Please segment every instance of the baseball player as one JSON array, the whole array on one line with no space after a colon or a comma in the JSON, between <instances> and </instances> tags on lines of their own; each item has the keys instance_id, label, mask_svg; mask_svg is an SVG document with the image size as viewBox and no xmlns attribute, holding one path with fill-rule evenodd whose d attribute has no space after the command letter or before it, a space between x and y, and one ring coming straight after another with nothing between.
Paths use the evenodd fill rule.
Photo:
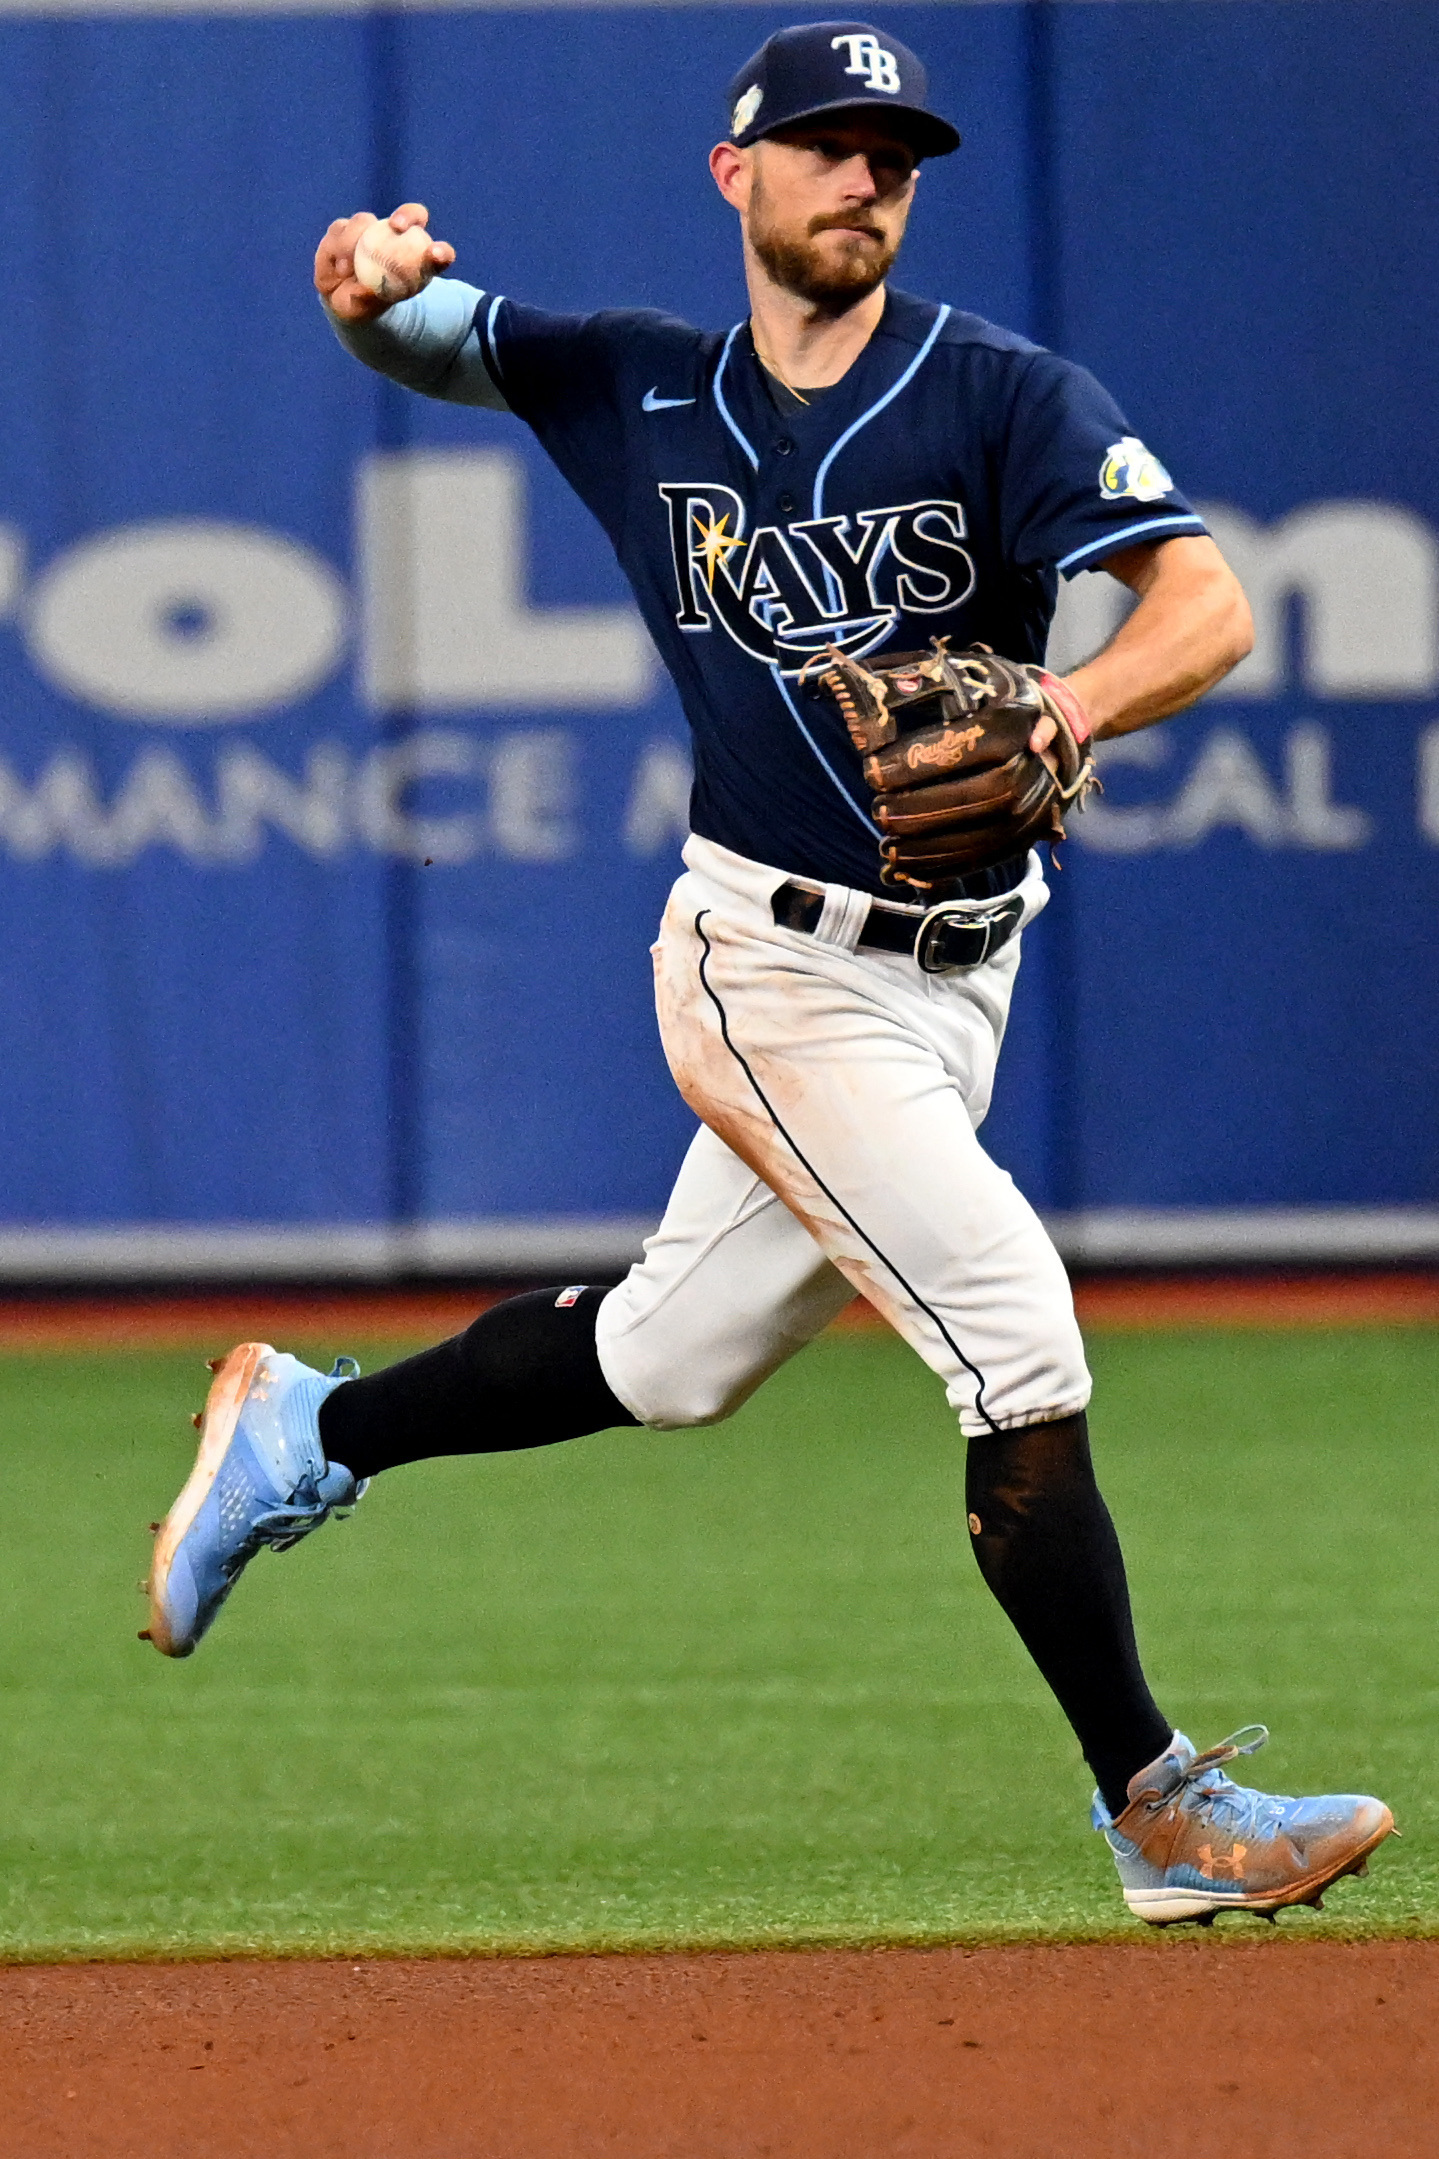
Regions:
<instances>
[{"instance_id":1,"label":"baseball player","mask_svg":"<svg viewBox=\"0 0 1439 2159\"><path fill-rule=\"evenodd\" d=\"M1258 1725L1200 1754L1153 1701L1137 1655L1121 1551L1091 1465L1085 1413L1091 1386L1064 1270L1035 1213L979 1144L1025 929L1048 897L1040 852L1093 780L1093 746L1187 707L1249 650L1249 611L1202 521L1096 381L1079 367L975 316L888 285L925 159L953 153L960 137L930 106L924 67L898 40L865 23L824 22L779 31L738 72L710 171L740 223L749 318L714 334L649 310L561 316L447 276L455 251L430 237L423 205L338 219L319 243L315 279L335 332L354 357L423 395L515 414L604 527L682 700L695 738L692 831L654 950L659 1027L675 1083L701 1122L659 1229L618 1288L558 1287L499 1303L460 1336L366 1379L345 1359L326 1377L261 1343L242 1344L217 1364L196 1465L156 1541L148 1636L167 1656L189 1655L256 1551L286 1548L359 1499L373 1475L421 1457L533 1447L613 1427L684 1428L724 1419L861 1291L941 1379L967 1442L967 1523L977 1563L1076 1732L1097 1782L1092 1819L1110 1842L1129 1909L1155 1924L1313 1902L1392 1831L1390 1810L1371 1797L1276 1798L1236 1785L1223 1768L1264 1741ZM1061 682L1041 666L1059 577L1103 567L1138 600L1109 647Z\"/></svg>"}]
</instances>

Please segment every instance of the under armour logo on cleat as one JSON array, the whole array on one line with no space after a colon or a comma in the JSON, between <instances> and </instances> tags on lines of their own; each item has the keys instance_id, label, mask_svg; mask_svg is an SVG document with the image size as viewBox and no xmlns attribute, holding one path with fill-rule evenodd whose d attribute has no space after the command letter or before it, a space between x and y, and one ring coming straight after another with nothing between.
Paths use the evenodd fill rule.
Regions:
<instances>
[{"instance_id":1,"label":"under armour logo on cleat","mask_svg":"<svg viewBox=\"0 0 1439 2159\"><path fill-rule=\"evenodd\" d=\"M642 400L642 410L647 413L691 405L697 401L694 397L684 398L663 398L657 395L657 385L646 392Z\"/></svg>"},{"instance_id":2,"label":"under armour logo on cleat","mask_svg":"<svg viewBox=\"0 0 1439 2159\"><path fill-rule=\"evenodd\" d=\"M1234 1844L1229 1854L1215 1853L1209 1844L1198 1846L1197 1856L1200 1862L1200 1872L1206 1879L1213 1880L1220 1871L1227 1870L1234 1881L1242 1879L1243 1863L1247 1855L1247 1847L1241 1844Z\"/></svg>"}]
</instances>

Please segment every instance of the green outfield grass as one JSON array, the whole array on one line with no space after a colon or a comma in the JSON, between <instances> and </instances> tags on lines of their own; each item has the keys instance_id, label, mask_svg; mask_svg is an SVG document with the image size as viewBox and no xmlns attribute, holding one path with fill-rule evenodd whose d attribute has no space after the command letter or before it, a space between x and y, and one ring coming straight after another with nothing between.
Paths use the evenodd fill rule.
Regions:
<instances>
[{"instance_id":1,"label":"green outfield grass","mask_svg":"<svg viewBox=\"0 0 1439 2159\"><path fill-rule=\"evenodd\" d=\"M1085 1822L1089 1785L1072 1739L977 1578L963 1534L961 1452L933 1380L890 1336L847 1334L817 1344L726 1428L683 1436L610 1435L521 1456L422 1465L381 1479L354 1519L282 1558L263 1554L195 1659L172 1666L137 1641L149 1519L163 1511L188 1464L205 1374L195 1355L0 1358L3 1565L0 1954L12 1957L908 1941L1129 1933L1105 1850ZM1159 1698L1201 1745L1254 1718L1275 1730L1257 1779L1283 1790L1372 1788L1392 1800L1406 1836L1293 1931L1433 1931L1439 1923L1439 1824L1434 1647L1439 1628L1439 1334L1394 1332L1116 1335L1097 1340L1096 1456L1130 1556L1141 1635Z\"/></svg>"}]
</instances>

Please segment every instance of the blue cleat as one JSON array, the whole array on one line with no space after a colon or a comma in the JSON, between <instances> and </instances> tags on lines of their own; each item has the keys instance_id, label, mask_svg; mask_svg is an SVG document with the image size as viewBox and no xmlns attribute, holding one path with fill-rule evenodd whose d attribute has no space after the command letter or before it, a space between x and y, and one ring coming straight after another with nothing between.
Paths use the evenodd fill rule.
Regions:
<instances>
[{"instance_id":1,"label":"blue cleat","mask_svg":"<svg viewBox=\"0 0 1439 2159\"><path fill-rule=\"evenodd\" d=\"M1341 1876L1367 1872L1366 1857L1395 1829L1391 1811L1379 1800L1357 1794L1291 1799L1235 1785L1223 1772L1223 1765L1262 1746L1269 1736L1265 1726L1255 1724L1199 1755L1185 1736L1175 1732L1167 1752L1129 1781L1127 1807L1113 1819L1096 1792L1091 1817L1095 1828L1103 1832L1115 1859L1128 1909L1155 1926L1188 1920L1210 1925L1219 1910L1247 1910L1273 1918L1280 1908L1302 1903L1321 1908L1321 1892Z\"/></svg>"},{"instance_id":2,"label":"blue cleat","mask_svg":"<svg viewBox=\"0 0 1439 2159\"><path fill-rule=\"evenodd\" d=\"M213 1366L214 1378L198 1423L202 1437L194 1469L158 1532L149 1581L150 1627L141 1634L167 1657L188 1657L208 1629L246 1565L264 1545L283 1552L363 1495L368 1479L358 1483L346 1468L326 1463L319 1437L318 1408L334 1387L359 1374L353 1360L341 1358L327 1377L265 1343L241 1344Z\"/></svg>"}]
</instances>

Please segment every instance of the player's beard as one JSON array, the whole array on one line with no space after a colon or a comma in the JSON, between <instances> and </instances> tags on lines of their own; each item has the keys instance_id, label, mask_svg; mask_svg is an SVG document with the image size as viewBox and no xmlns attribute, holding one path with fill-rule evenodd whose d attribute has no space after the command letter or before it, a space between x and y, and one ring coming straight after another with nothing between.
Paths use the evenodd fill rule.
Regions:
<instances>
[{"instance_id":1,"label":"player's beard","mask_svg":"<svg viewBox=\"0 0 1439 2159\"><path fill-rule=\"evenodd\" d=\"M750 197L747 225L750 244L772 280L783 289L814 305L842 310L863 299L883 282L898 252L903 230L891 241L880 227L858 213L823 215L811 219L801 232L783 229L774 218L758 177ZM852 238L837 255L833 249L823 251L814 244L817 234L834 229L870 234L872 239Z\"/></svg>"}]
</instances>

